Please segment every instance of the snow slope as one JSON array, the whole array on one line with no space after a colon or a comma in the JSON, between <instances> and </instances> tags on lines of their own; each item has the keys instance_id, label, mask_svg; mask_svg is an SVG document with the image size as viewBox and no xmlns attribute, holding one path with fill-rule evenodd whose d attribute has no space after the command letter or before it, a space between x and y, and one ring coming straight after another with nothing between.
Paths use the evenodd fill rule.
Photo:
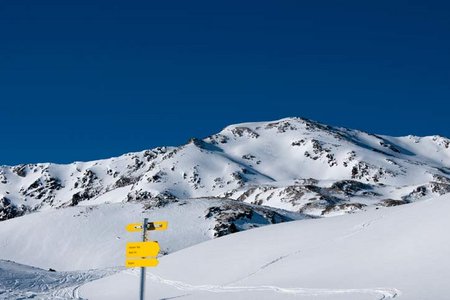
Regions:
<instances>
[{"instance_id":1,"label":"snow slope","mask_svg":"<svg viewBox=\"0 0 450 300\"><path fill-rule=\"evenodd\" d=\"M38 300L43 299L53 300L74 299L78 299L78 289L81 284L115 273L118 269L93 270L73 272L51 272L47 270L40 269L19 264L9 261L0 260L0 300L25 299L34 299Z\"/></svg>"},{"instance_id":2,"label":"snow slope","mask_svg":"<svg viewBox=\"0 0 450 300\"><path fill-rule=\"evenodd\" d=\"M120 266L124 265L124 254L126 243L143 239L140 234L125 231L125 226L129 223L141 222L145 216L153 221L162 220L170 221L168 231L156 231L151 233L150 238L159 241L162 249L161 254L170 253L225 234L265 225L305 218L302 214L294 213L222 199L188 199L175 202L159 208L146 209L146 203L115 203L90 206L78 206L30 214L5 221L0 223L0 258L45 269L50 268L67 271Z\"/></svg>"},{"instance_id":3,"label":"snow slope","mask_svg":"<svg viewBox=\"0 0 450 300\"><path fill-rule=\"evenodd\" d=\"M227 236L190 247L161 258L160 266L147 270L147 299L341 299L382 299L395 298L412 300L433 299L447 299L450 292L448 281L450 277L450 237L445 231L450 225L450 196L443 196L406 205L389 208L370 209L365 212L337 217L298 221L264 227ZM80 296L93 300L108 299L136 299L138 294L138 269L123 272L80 286Z\"/></svg>"}]
</instances>

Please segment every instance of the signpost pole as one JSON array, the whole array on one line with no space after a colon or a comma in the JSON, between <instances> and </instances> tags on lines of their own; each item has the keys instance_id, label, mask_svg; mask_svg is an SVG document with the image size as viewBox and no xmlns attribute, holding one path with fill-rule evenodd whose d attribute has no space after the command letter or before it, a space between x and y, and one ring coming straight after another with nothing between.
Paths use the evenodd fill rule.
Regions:
<instances>
[{"instance_id":1,"label":"signpost pole","mask_svg":"<svg viewBox=\"0 0 450 300\"><path fill-rule=\"evenodd\" d=\"M156 267L158 264L157 256L160 250L159 242L155 241L148 241L147 234L148 231L163 231L168 229L168 221L158 221L148 222L148 218L144 218L144 223L131 223L126 225L126 230L130 232L138 232L142 229L142 242L127 242L125 254L126 255L125 266L129 268L141 267L140 286L140 300L144 300L145 296L145 285L146 267Z\"/></svg>"},{"instance_id":2,"label":"signpost pole","mask_svg":"<svg viewBox=\"0 0 450 300\"><path fill-rule=\"evenodd\" d=\"M145 289L145 267L141 267L141 272L140 291L140 300L144 300L144 296L145 292L144 287ZM148 218L144 218L143 229L143 242L147 241L146 240L146 236L147 228Z\"/></svg>"}]
</instances>

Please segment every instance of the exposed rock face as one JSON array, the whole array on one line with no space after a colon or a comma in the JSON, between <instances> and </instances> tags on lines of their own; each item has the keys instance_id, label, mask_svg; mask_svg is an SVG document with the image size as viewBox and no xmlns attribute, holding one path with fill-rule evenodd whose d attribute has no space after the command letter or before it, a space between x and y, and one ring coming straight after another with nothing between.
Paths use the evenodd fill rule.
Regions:
<instances>
[{"instance_id":1,"label":"exposed rock face","mask_svg":"<svg viewBox=\"0 0 450 300\"><path fill-rule=\"evenodd\" d=\"M212 229L214 237L220 237L229 234L244 230L269 224L274 224L294 220L287 216L280 214L273 210L262 207L259 207L241 204L237 202L229 202L228 205L210 207L206 212L205 218L213 218L217 224Z\"/></svg>"},{"instance_id":2,"label":"exposed rock face","mask_svg":"<svg viewBox=\"0 0 450 300\"><path fill-rule=\"evenodd\" d=\"M409 203L409 202L404 200L400 200L386 199L381 201L380 204L382 206L388 207L401 205Z\"/></svg>"},{"instance_id":3,"label":"exposed rock face","mask_svg":"<svg viewBox=\"0 0 450 300\"><path fill-rule=\"evenodd\" d=\"M16 217L21 216L28 210L25 206L18 207L12 203L9 199L5 197L1 197L0 200L0 221L2 221Z\"/></svg>"},{"instance_id":4,"label":"exposed rock face","mask_svg":"<svg viewBox=\"0 0 450 300\"><path fill-rule=\"evenodd\" d=\"M149 208L163 206L169 202L187 198L214 197L228 198L256 205L263 205L321 216L364 209L364 205L390 205L406 203L450 192L450 140L441 136L421 137L393 137L370 134L355 130L333 127L302 118L289 118L271 122L248 123L228 126L220 132L203 139L193 138L186 144L179 147L160 147L109 159L89 162L78 162L66 165L48 164L25 164L11 167L5 166L0 167L0 195L5 195L3 206L3 219L49 207L64 207L87 203L99 197L116 201L143 201Z\"/></svg>"},{"instance_id":5,"label":"exposed rock face","mask_svg":"<svg viewBox=\"0 0 450 300\"><path fill-rule=\"evenodd\" d=\"M332 190L336 190L338 192L342 192L346 194L347 195L352 195L358 192L363 191L371 190L373 188L371 185L359 182L360 181L350 180L341 180L343 181L338 181L332 184L330 189Z\"/></svg>"},{"instance_id":6,"label":"exposed rock face","mask_svg":"<svg viewBox=\"0 0 450 300\"><path fill-rule=\"evenodd\" d=\"M409 202L417 200L426 197L430 195L443 195L449 193L450 193L450 184L448 183L436 182L430 182L430 183L423 185L419 186L413 190L413 191L406 195L402 197L402 200L409 201Z\"/></svg>"},{"instance_id":7,"label":"exposed rock face","mask_svg":"<svg viewBox=\"0 0 450 300\"><path fill-rule=\"evenodd\" d=\"M27 170L29 166L25 165L18 165L20 166L16 166L12 168L11 167L11 171L21 177L25 177L27 174Z\"/></svg>"},{"instance_id":8,"label":"exposed rock face","mask_svg":"<svg viewBox=\"0 0 450 300\"><path fill-rule=\"evenodd\" d=\"M139 178L131 177L121 176L114 184L114 188L118 188L127 186L131 185L135 183L139 180Z\"/></svg>"},{"instance_id":9,"label":"exposed rock face","mask_svg":"<svg viewBox=\"0 0 450 300\"><path fill-rule=\"evenodd\" d=\"M246 127L236 127L231 130L231 131L235 137L243 137L245 136L253 138L258 138L259 136L260 135L251 129Z\"/></svg>"},{"instance_id":10,"label":"exposed rock face","mask_svg":"<svg viewBox=\"0 0 450 300\"><path fill-rule=\"evenodd\" d=\"M340 204L332 205L328 206L324 211L323 209L322 215L329 215L329 214L343 211L350 212L354 212L360 210L364 207L366 206L366 205L358 203L343 203L345 204Z\"/></svg>"}]
</instances>

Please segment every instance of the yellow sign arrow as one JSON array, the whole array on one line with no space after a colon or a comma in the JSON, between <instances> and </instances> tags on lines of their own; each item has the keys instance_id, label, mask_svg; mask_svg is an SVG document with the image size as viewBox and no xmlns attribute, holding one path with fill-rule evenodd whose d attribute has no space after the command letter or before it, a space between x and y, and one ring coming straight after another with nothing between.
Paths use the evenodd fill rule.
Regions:
<instances>
[{"instance_id":1,"label":"yellow sign arrow","mask_svg":"<svg viewBox=\"0 0 450 300\"><path fill-rule=\"evenodd\" d=\"M127 243L126 248L126 257L140 257L155 256L159 253L160 249L160 247L158 243L154 241L148 241L144 242L131 242Z\"/></svg>"},{"instance_id":2,"label":"yellow sign arrow","mask_svg":"<svg viewBox=\"0 0 450 300\"><path fill-rule=\"evenodd\" d=\"M147 230L156 230L158 231L167 230L168 226L168 221L155 221L153 222L149 222L147 225ZM126 230L132 232L138 232L142 231L143 227L143 223L131 223L126 226Z\"/></svg>"},{"instance_id":3,"label":"yellow sign arrow","mask_svg":"<svg viewBox=\"0 0 450 300\"><path fill-rule=\"evenodd\" d=\"M155 221L153 222L149 222L147 226L147 230L167 230L168 226L168 221Z\"/></svg>"},{"instance_id":4,"label":"yellow sign arrow","mask_svg":"<svg viewBox=\"0 0 450 300\"><path fill-rule=\"evenodd\" d=\"M157 259L155 258L148 258L144 259L127 259L125 264L127 268L140 267L156 267L158 264L159 263Z\"/></svg>"},{"instance_id":5,"label":"yellow sign arrow","mask_svg":"<svg viewBox=\"0 0 450 300\"><path fill-rule=\"evenodd\" d=\"M132 232L138 232L142 231L142 223L131 223L126 226L126 230Z\"/></svg>"}]
</instances>

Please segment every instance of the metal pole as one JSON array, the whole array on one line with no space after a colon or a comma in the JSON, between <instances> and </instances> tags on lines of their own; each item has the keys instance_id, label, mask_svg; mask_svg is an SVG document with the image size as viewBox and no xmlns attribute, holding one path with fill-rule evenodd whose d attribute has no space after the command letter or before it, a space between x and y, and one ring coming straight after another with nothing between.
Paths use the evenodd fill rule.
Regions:
<instances>
[{"instance_id":1,"label":"metal pole","mask_svg":"<svg viewBox=\"0 0 450 300\"><path fill-rule=\"evenodd\" d=\"M140 300L144 300L145 289L145 267L141 267L141 272L140 291ZM143 242L147 241L146 240L146 236L147 228L148 218L144 218L143 229Z\"/></svg>"}]
</instances>

